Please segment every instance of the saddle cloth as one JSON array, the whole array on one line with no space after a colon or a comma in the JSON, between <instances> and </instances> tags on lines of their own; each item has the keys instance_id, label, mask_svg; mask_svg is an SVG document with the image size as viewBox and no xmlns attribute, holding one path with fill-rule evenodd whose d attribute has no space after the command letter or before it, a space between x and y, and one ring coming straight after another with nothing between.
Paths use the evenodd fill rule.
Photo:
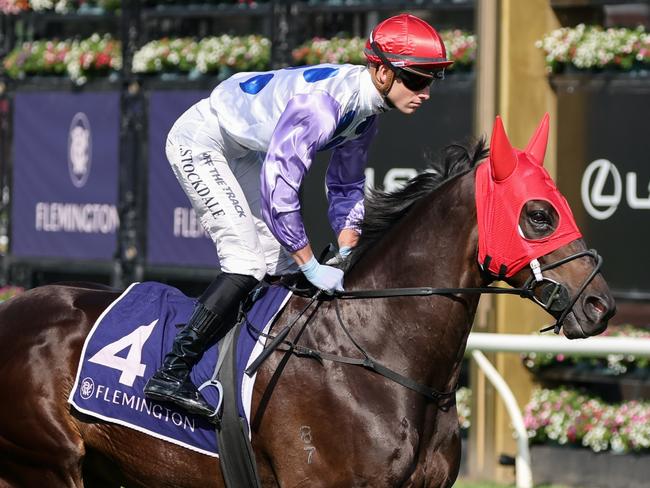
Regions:
<instances>
[{"instance_id":1,"label":"saddle cloth","mask_svg":"<svg viewBox=\"0 0 650 488\"><path fill-rule=\"evenodd\" d=\"M134 283L101 314L87 337L83 348L75 382L68 401L77 410L87 415L134 429L210 456L218 456L218 449L214 426L202 417L191 415L171 404L157 402L144 398L143 389L147 380L160 366L165 355L170 350L179 325L187 323L196 302L170 286L152 282ZM250 408L255 377L246 376L243 371L262 351L265 339L259 336L259 331L268 332L275 318L290 298L291 292L282 286L261 288L261 297L255 301L240 332L237 347L237 390L240 394L239 405L240 416L250 421ZM215 344L206 351L201 360L192 370L191 379L196 386L201 385L212 377L217 363L219 345ZM201 392L214 407L220 402L217 388L207 387Z\"/></svg>"}]
</instances>

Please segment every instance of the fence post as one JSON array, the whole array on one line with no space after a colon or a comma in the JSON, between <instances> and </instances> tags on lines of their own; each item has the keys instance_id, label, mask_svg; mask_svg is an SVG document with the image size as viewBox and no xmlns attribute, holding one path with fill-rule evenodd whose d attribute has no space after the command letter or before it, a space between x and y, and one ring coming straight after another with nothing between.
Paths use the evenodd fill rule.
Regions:
<instances>
[{"instance_id":1,"label":"fence post","mask_svg":"<svg viewBox=\"0 0 650 488\"><path fill-rule=\"evenodd\" d=\"M119 195L119 211L120 223L117 250L111 280L114 287L122 288L134 281L140 281L142 274L141 255L143 235L141 231L144 227L141 221L144 212L138 211L142 198L140 189L144 172L143 168L144 114L144 101L140 85L132 74L132 61L137 45L141 14L140 3L136 0L123 0L120 29L122 43L121 98Z\"/></svg>"}]
</instances>

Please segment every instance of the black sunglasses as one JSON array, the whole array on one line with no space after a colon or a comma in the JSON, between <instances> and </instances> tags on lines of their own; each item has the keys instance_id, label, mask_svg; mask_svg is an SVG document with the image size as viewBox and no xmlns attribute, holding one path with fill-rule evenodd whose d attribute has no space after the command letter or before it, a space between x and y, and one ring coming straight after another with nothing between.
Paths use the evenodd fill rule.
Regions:
<instances>
[{"instance_id":1,"label":"black sunglasses","mask_svg":"<svg viewBox=\"0 0 650 488\"><path fill-rule=\"evenodd\" d=\"M395 71L396 75L402 82L406 88L412 91L417 92L422 90L431 85L435 78L429 77L421 76L403 69L396 69Z\"/></svg>"},{"instance_id":2,"label":"black sunglasses","mask_svg":"<svg viewBox=\"0 0 650 488\"><path fill-rule=\"evenodd\" d=\"M379 57L383 64L394 72L397 77L401 80L405 87L414 92L420 91L431 85L435 78L444 79L444 68L434 73L433 72L433 77L422 76L393 65L386 57L375 41L371 42L371 43L371 48L375 54Z\"/></svg>"}]
</instances>

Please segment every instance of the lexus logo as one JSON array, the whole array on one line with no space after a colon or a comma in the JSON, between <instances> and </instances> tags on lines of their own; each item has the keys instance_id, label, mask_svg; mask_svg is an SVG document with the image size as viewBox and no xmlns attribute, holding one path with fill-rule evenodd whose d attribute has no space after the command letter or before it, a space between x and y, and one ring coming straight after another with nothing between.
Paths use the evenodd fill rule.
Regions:
<instances>
[{"instance_id":1,"label":"lexus logo","mask_svg":"<svg viewBox=\"0 0 650 488\"><path fill-rule=\"evenodd\" d=\"M617 169L609 160L603 159L598 159L589 164L584 173L581 186L581 193L583 204L589 214L594 218L600 220L605 220L614 214L621 200L622 186L620 174ZM613 180L614 189L612 194L604 195L604 188L608 179Z\"/></svg>"},{"instance_id":2,"label":"lexus logo","mask_svg":"<svg viewBox=\"0 0 650 488\"><path fill-rule=\"evenodd\" d=\"M89 121L86 115L82 112L77 112L73 118L70 127L68 141L68 167L71 180L75 187L80 188L85 185L89 177L92 158L92 144L91 129Z\"/></svg>"},{"instance_id":3,"label":"lexus logo","mask_svg":"<svg viewBox=\"0 0 650 488\"><path fill-rule=\"evenodd\" d=\"M606 159L597 159L588 165L583 176L581 186L581 195L583 204L588 213L594 218L600 220L608 219L615 213L623 198L623 180L616 166L610 161ZM631 209L640 210L650 209L650 196L641 199L637 194L637 172L627 172L625 176L625 201ZM605 185L611 183L609 192L605 193ZM646 187L650 194L650 182Z\"/></svg>"}]
</instances>

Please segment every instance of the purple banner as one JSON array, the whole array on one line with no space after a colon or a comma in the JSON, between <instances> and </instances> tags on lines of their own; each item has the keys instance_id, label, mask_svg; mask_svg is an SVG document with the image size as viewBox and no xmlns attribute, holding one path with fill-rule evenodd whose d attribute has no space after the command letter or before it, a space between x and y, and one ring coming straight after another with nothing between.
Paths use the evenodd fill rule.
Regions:
<instances>
[{"instance_id":1,"label":"purple banner","mask_svg":"<svg viewBox=\"0 0 650 488\"><path fill-rule=\"evenodd\" d=\"M218 267L218 261L214 245L204 232L202 227L194 212L188 199L175 177L165 155L165 144L167 135L176 119L193 104L210 94L206 91L153 91L149 97L149 146L147 257L147 263L151 265L201 266Z\"/></svg>"},{"instance_id":2,"label":"purple banner","mask_svg":"<svg viewBox=\"0 0 650 488\"><path fill-rule=\"evenodd\" d=\"M23 257L44 257L86 259L112 259L116 249L119 220L117 209L118 193L119 143L119 92L92 93L39 92L35 93L17 93L14 102L12 217L11 250L13 255Z\"/></svg>"}]
</instances>

